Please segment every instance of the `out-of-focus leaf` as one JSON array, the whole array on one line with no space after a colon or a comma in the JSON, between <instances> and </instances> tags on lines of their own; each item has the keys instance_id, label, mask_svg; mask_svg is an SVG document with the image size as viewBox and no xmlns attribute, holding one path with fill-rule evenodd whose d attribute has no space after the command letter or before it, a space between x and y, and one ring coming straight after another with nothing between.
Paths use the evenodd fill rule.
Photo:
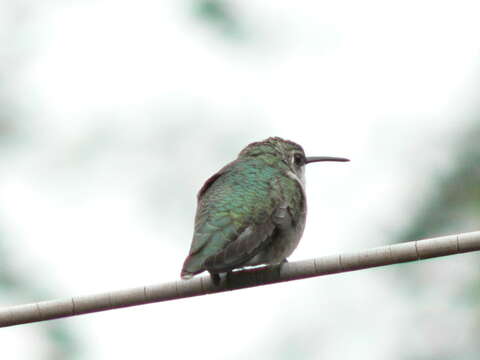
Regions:
<instances>
[{"instance_id":1,"label":"out-of-focus leaf","mask_svg":"<svg viewBox=\"0 0 480 360\"><path fill-rule=\"evenodd\" d=\"M194 0L192 4L194 15L208 25L213 29L223 35L231 39L244 39L245 34L240 17L233 7L228 1L214 0Z\"/></svg>"},{"instance_id":2,"label":"out-of-focus leaf","mask_svg":"<svg viewBox=\"0 0 480 360\"><path fill-rule=\"evenodd\" d=\"M456 156L444 174L432 182L433 189L425 196L424 205L398 240L399 242L439 235L444 235L479 230L480 226L480 144L478 140L480 135L480 126L476 125L465 134L458 142ZM463 338L472 339L477 338L468 331L473 322L475 328L480 329L480 311L478 305L480 298L480 275L478 271L478 262L480 258L479 254L472 254L467 258L445 259L444 266L445 275L449 274L458 265L467 269L464 273L456 270L455 274L462 275L463 279L456 281L446 281L441 284L433 280L429 283L432 273L422 273L422 267L397 268L409 290L415 289L412 295L416 297L415 302L419 304L431 302L433 297L436 302L449 303L454 308L462 307L462 319L458 319L465 330ZM452 342L451 352L446 355L439 350L431 349L431 357L409 357L413 359L435 359L446 358L477 359L480 348L477 341L471 341L468 345L468 349L455 347ZM442 319L436 319L441 328ZM455 315L445 315L446 319ZM438 298L439 294L443 294L443 298Z\"/></svg>"}]
</instances>

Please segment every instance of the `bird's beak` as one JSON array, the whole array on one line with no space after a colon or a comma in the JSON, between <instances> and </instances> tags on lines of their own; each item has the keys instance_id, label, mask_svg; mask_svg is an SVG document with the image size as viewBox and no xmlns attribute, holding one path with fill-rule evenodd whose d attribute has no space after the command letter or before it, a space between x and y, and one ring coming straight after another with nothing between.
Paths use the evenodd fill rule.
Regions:
<instances>
[{"instance_id":1,"label":"bird's beak","mask_svg":"<svg viewBox=\"0 0 480 360\"><path fill-rule=\"evenodd\" d=\"M340 157L319 156L314 156L312 157L306 157L306 164L314 162L329 161L343 162L347 162L350 161L349 159Z\"/></svg>"}]
</instances>

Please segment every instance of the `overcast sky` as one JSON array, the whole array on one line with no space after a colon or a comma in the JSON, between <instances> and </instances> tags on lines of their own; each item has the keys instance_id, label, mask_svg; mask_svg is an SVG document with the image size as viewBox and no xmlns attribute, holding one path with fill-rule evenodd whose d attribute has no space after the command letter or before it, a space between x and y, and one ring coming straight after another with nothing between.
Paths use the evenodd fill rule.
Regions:
<instances>
[{"instance_id":1,"label":"overcast sky","mask_svg":"<svg viewBox=\"0 0 480 360\"><path fill-rule=\"evenodd\" d=\"M421 193L427 189L433 173L447 169L454 139L467 127L476 96L480 42L479 2L473 1L327 1L321 2L233 1L231 10L241 35L233 38L194 14L190 1L122 1L52 2L35 8L22 30L22 67L9 79L12 92L26 119L18 125L25 138L1 165L0 207L15 266L62 297L94 293L177 279L190 244L196 193L206 178L236 156L243 146L270 136L282 136L302 144L308 154L351 157L352 163L311 165L306 172L309 213L304 237L292 260L390 243L416 211ZM396 339L417 321L404 294L395 289L388 269L340 275L232 293L137 307L63 320L76 328L85 347L81 359L132 358L177 358L242 359L246 356L265 359L312 358L344 359L399 358L408 354ZM32 329L40 324L14 329L3 335L2 353L16 359L32 359L39 349L26 345L42 341ZM406 340L413 354L429 354L424 343ZM448 305L440 302L430 304L443 313ZM460 339L451 346L464 346Z\"/></svg>"}]
</instances>

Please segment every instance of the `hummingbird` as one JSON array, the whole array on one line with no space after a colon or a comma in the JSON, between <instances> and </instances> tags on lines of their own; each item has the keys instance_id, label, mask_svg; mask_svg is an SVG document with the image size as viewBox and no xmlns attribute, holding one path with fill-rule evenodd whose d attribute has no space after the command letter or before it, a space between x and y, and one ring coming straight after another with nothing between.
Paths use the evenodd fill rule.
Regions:
<instances>
[{"instance_id":1,"label":"hummingbird","mask_svg":"<svg viewBox=\"0 0 480 360\"><path fill-rule=\"evenodd\" d=\"M265 265L282 265L297 247L304 230L307 210L305 187L305 165L316 162L329 161L346 162L350 159L328 156L306 157L303 148L297 143L277 137L271 137L263 141L254 142L245 147L239 154L236 160L232 161L206 180L197 195L197 209L195 217L194 232L189 254L185 260L181 272L181 279L188 279L201 272L208 271L214 283L218 284L220 280L220 273L228 273L235 269L248 266Z\"/></svg>"}]
</instances>

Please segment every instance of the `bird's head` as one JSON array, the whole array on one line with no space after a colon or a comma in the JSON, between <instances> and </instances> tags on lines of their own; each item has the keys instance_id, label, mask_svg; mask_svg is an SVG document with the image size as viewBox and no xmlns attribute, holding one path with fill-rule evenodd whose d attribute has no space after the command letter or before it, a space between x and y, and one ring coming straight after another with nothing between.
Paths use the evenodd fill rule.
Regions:
<instances>
[{"instance_id":1,"label":"bird's head","mask_svg":"<svg viewBox=\"0 0 480 360\"><path fill-rule=\"evenodd\" d=\"M238 158L256 157L260 157L266 162L273 166L281 162L282 166L286 165L291 172L295 175L304 183L304 169L306 164L317 162L329 161L344 162L349 161L349 159L340 157L318 156L307 157L302 147L298 144L292 141L283 139L279 137L270 137L268 139L250 144L241 151Z\"/></svg>"}]
</instances>

